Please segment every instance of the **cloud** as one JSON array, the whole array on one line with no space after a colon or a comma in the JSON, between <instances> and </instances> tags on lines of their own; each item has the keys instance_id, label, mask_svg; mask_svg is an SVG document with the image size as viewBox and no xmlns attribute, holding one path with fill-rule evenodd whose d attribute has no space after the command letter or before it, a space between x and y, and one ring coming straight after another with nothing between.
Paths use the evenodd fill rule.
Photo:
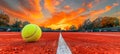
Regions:
<instances>
[{"instance_id":1,"label":"cloud","mask_svg":"<svg viewBox=\"0 0 120 54\"><path fill-rule=\"evenodd\" d=\"M19 7L25 12L26 12L27 15L29 15L29 17L34 18L43 18L44 17L42 11L41 12L42 8L40 4L39 5L40 1L41 0L19 0L20 6ZM24 4L24 5L23 6L23 4Z\"/></svg>"},{"instance_id":2,"label":"cloud","mask_svg":"<svg viewBox=\"0 0 120 54\"><path fill-rule=\"evenodd\" d=\"M119 3L115 2L114 4L113 2L113 6L119 6Z\"/></svg>"},{"instance_id":3,"label":"cloud","mask_svg":"<svg viewBox=\"0 0 120 54\"><path fill-rule=\"evenodd\" d=\"M69 10L72 8L68 5L67 5L63 7L65 8L63 9Z\"/></svg>"},{"instance_id":4,"label":"cloud","mask_svg":"<svg viewBox=\"0 0 120 54\"><path fill-rule=\"evenodd\" d=\"M80 14L81 14L87 10L84 8L79 8L76 10L72 11L68 13L64 12L58 12L53 14L52 16L53 17L48 19L44 22L39 24L45 27L48 27L49 29L49 27L53 29L59 29L57 28L65 29L67 26L67 28L73 25L75 25L78 29L78 26L84 21L83 18L84 20L86 16L83 16L81 15ZM78 15L79 15L80 15L79 17ZM63 27L61 27L62 25ZM64 26L64 25L65 25L66 26Z\"/></svg>"},{"instance_id":5,"label":"cloud","mask_svg":"<svg viewBox=\"0 0 120 54\"><path fill-rule=\"evenodd\" d=\"M39 24L37 25L45 27L55 29L62 28L60 29L65 30L69 28L73 25L77 27L78 28L84 21L85 20L88 18L94 19L103 14L110 11L117 6L119 6L119 3L116 2L111 5L103 5L106 7L99 9L97 9L93 10L94 7L97 7L96 3L97 4L101 4L101 1L103 0L91 0L88 2L84 1L86 2L83 2L82 6L78 7L78 9L73 9L68 12L60 10L60 8L58 11L57 7L59 7L64 0L42 0L43 1L45 2L43 4L41 1L41 0L17 0L18 2L15 7L16 8L12 8L15 6L11 7L11 5L9 3L3 0L1 0L0 3L0 9L3 10L3 11L11 16L12 16L22 19L26 20L32 23ZM44 9L48 11L51 15L52 16L48 18L44 18L43 12L45 12L41 9ZM72 8L72 6L70 7L69 5L65 5L64 7L63 5L64 9L68 10ZM88 9L91 9L89 13L88 10ZM45 19L43 20L40 19ZM41 2L42 4L40 4Z\"/></svg>"},{"instance_id":6,"label":"cloud","mask_svg":"<svg viewBox=\"0 0 120 54\"><path fill-rule=\"evenodd\" d=\"M88 8L92 8L93 6L92 2L91 4L90 2L87 6Z\"/></svg>"},{"instance_id":7,"label":"cloud","mask_svg":"<svg viewBox=\"0 0 120 54\"><path fill-rule=\"evenodd\" d=\"M12 5L9 3L3 0L1 0L0 3L0 9L3 10L3 11L11 16L12 16L22 19L32 22L36 21L38 19L43 17L42 10L41 12L41 7L39 3L40 3L40 0L18 0L18 3L20 4L16 4L17 6ZM12 8L14 7L17 9ZM31 3L31 1L32 1L32 2Z\"/></svg>"},{"instance_id":8,"label":"cloud","mask_svg":"<svg viewBox=\"0 0 120 54\"><path fill-rule=\"evenodd\" d=\"M88 2L83 2L82 5L84 7L90 9L88 8L93 8L96 4L100 3L100 0L92 0Z\"/></svg>"},{"instance_id":9,"label":"cloud","mask_svg":"<svg viewBox=\"0 0 120 54\"><path fill-rule=\"evenodd\" d=\"M60 5L60 1L58 0L51 0L53 1L49 0L44 0L45 4L44 3L44 8L48 10L50 13L55 13L57 11L56 8L57 10L56 6Z\"/></svg>"},{"instance_id":10,"label":"cloud","mask_svg":"<svg viewBox=\"0 0 120 54\"><path fill-rule=\"evenodd\" d=\"M92 17L93 19L96 18L102 14L103 14L110 11L111 10L115 7L118 6L118 4L117 6L114 2L113 5L109 6L111 5L104 6L106 7L102 9L94 10L89 13L91 19Z\"/></svg>"}]
</instances>

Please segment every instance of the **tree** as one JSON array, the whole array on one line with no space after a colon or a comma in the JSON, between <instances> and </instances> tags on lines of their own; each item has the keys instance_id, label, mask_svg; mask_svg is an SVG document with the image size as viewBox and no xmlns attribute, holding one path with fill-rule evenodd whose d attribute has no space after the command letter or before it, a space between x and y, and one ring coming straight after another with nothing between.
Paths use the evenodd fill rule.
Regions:
<instances>
[{"instance_id":1,"label":"tree","mask_svg":"<svg viewBox=\"0 0 120 54\"><path fill-rule=\"evenodd\" d=\"M23 26L22 24L23 27L28 24L31 24L27 21L23 22Z\"/></svg>"},{"instance_id":2,"label":"tree","mask_svg":"<svg viewBox=\"0 0 120 54\"><path fill-rule=\"evenodd\" d=\"M17 21L11 26L13 27L20 28L22 24L22 22L21 21Z\"/></svg>"},{"instance_id":3,"label":"tree","mask_svg":"<svg viewBox=\"0 0 120 54\"><path fill-rule=\"evenodd\" d=\"M93 29L100 28L102 27L101 22L103 18L104 17L100 17L96 18L93 22Z\"/></svg>"},{"instance_id":4,"label":"tree","mask_svg":"<svg viewBox=\"0 0 120 54\"><path fill-rule=\"evenodd\" d=\"M9 16L5 14L0 14L0 26L4 26L8 25L9 21Z\"/></svg>"},{"instance_id":5,"label":"tree","mask_svg":"<svg viewBox=\"0 0 120 54\"><path fill-rule=\"evenodd\" d=\"M78 30L77 29L73 24L70 28L71 32L72 31Z\"/></svg>"},{"instance_id":6,"label":"tree","mask_svg":"<svg viewBox=\"0 0 120 54\"><path fill-rule=\"evenodd\" d=\"M104 17L101 22L102 27L112 27L120 25L119 24L119 19L115 17Z\"/></svg>"},{"instance_id":7,"label":"tree","mask_svg":"<svg viewBox=\"0 0 120 54\"><path fill-rule=\"evenodd\" d=\"M85 20L83 24L80 28L82 29L80 30L87 30L92 29L93 25L93 23L89 20L91 19L86 19L88 20Z\"/></svg>"}]
</instances>

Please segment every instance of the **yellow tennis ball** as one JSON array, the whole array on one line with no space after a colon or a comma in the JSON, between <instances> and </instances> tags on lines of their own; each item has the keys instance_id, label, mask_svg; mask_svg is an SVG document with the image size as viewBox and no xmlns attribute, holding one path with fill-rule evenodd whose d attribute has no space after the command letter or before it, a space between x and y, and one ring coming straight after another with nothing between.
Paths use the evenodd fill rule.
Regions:
<instances>
[{"instance_id":1,"label":"yellow tennis ball","mask_svg":"<svg viewBox=\"0 0 120 54\"><path fill-rule=\"evenodd\" d=\"M42 30L41 29L38 25L33 24L29 24L25 26L22 30L22 34L21 34L24 41L25 39L25 42L31 42L38 41L42 34Z\"/></svg>"}]
</instances>

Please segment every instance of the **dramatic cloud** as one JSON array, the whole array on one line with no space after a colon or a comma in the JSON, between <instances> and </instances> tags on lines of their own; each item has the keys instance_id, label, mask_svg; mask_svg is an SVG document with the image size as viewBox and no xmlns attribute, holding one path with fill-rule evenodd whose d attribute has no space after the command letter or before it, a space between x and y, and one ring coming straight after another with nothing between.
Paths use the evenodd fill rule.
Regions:
<instances>
[{"instance_id":1,"label":"dramatic cloud","mask_svg":"<svg viewBox=\"0 0 120 54\"><path fill-rule=\"evenodd\" d=\"M69 1L61 0L51 0L53 1L49 0L16 0L17 3L16 4L13 0L13 3L16 5L12 5L8 2L6 2L6 0L0 0L0 10L4 10L3 11L11 16L17 17L17 18L26 20L30 22L30 23L34 23L39 25L40 26L41 26L54 29L59 29L59 28L63 30L67 30L73 25L78 28L84 21L85 20L88 18L91 18L93 20L99 16L101 16L101 15L106 13L107 12L112 11L115 7L119 6L119 3L115 2L112 3L108 5L109 4L105 4L103 5L100 3L103 2L104 4L103 0L84 0L85 1L80 4L82 5L77 8L74 8L78 6L73 6L74 3L68 4L70 3L66 3ZM48 12L51 16L52 17L45 18L48 14ZM101 8L97 7L97 5L102 5L102 6L101 6L99 7ZM69 11L64 11L66 10L71 10ZM106 0L104 0L104 1L108 1ZM7 0L8 1L10 0ZM45 14L47 15L44 15Z\"/></svg>"},{"instance_id":2,"label":"dramatic cloud","mask_svg":"<svg viewBox=\"0 0 120 54\"><path fill-rule=\"evenodd\" d=\"M72 11L68 13L64 12L54 13L52 17L53 18L47 19L48 20L40 24L41 25L45 27L48 27L49 29L49 27L53 29L57 29L60 28L65 30L67 28L73 25L75 25L77 27L85 20L82 20L86 18L83 16L79 16L79 14L81 14L87 10L84 8L79 8L76 10Z\"/></svg>"},{"instance_id":3,"label":"dramatic cloud","mask_svg":"<svg viewBox=\"0 0 120 54\"><path fill-rule=\"evenodd\" d=\"M11 5L9 4L3 0L0 0L0 9L4 11L6 13L12 16L16 17L27 20L31 22L33 22L39 18L42 18L43 16L41 9L41 7L39 3L40 3L40 0L21 0L23 1L19 0L20 6L19 4L15 4L18 5L17 7L15 6L16 9L12 8L12 6L15 7L13 6L15 5L9 6ZM32 1L32 2L31 3L31 1Z\"/></svg>"},{"instance_id":4,"label":"dramatic cloud","mask_svg":"<svg viewBox=\"0 0 120 54\"><path fill-rule=\"evenodd\" d=\"M51 0L53 1L49 0L44 0L45 4L44 5L45 9L46 9L51 13L55 13L56 11L56 5L57 7L60 3L60 1L58 0Z\"/></svg>"},{"instance_id":5,"label":"dramatic cloud","mask_svg":"<svg viewBox=\"0 0 120 54\"><path fill-rule=\"evenodd\" d=\"M117 3L113 3L113 5L111 6L109 5L104 8L105 9L94 10L90 12L90 17L94 19L93 20L98 16L99 16L104 13L109 11L113 8L119 5Z\"/></svg>"}]
</instances>

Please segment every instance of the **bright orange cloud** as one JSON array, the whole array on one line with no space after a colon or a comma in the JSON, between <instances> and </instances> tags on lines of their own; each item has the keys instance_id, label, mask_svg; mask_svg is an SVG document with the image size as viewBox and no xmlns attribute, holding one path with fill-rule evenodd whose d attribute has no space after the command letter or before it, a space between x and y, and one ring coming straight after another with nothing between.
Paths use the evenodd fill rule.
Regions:
<instances>
[{"instance_id":1,"label":"bright orange cloud","mask_svg":"<svg viewBox=\"0 0 120 54\"><path fill-rule=\"evenodd\" d=\"M41 26L54 29L59 29L59 28L63 30L67 30L73 25L78 28L84 21L85 20L88 18L94 19L95 18L96 18L101 15L111 10L115 7L119 5L118 3L114 3L111 5L107 5L103 8L101 9L93 10L91 9L90 12L87 12L89 8L94 8L92 7L95 5L93 5L95 2L98 3L101 1L99 0L94 0L88 3L84 3L82 4L83 6L78 8L74 10L72 10L68 12L63 11L57 12L57 8L56 7L61 4L61 2L65 1L63 0L44 0L45 3L43 5L45 6L43 7L40 4L41 0L19 0L19 4L21 4L17 7L16 8L16 9L13 9L6 3L2 0L1 0L0 5L0 9L3 10L4 10L4 12L12 16L18 17L18 18L27 20L31 23L34 23L39 25L40 26ZM44 18L44 16L42 10L43 9L44 9L44 8L50 12L51 16L50 18ZM70 9L72 8L68 5L64 6L63 7L68 10L69 9ZM18 9L17 8L21 10L15 10ZM43 19L45 20L40 20Z\"/></svg>"},{"instance_id":2,"label":"bright orange cloud","mask_svg":"<svg viewBox=\"0 0 120 54\"><path fill-rule=\"evenodd\" d=\"M85 20L82 20L86 18L82 16L77 16L80 14L81 14L87 10L84 8L79 8L79 9L72 11L68 13L63 12L55 13L53 14L52 18L47 19L45 22L39 24L41 25L48 28L51 27L49 28L56 29L61 28L63 30L67 30L65 29L73 25L75 25L78 29L78 26Z\"/></svg>"},{"instance_id":3,"label":"bright orange cloud","mask_svg":"<svg viewBox=\"0 0 120 54\"><path fill-rule=\"evenodd\" d=\"M49 0L44 0L45 4L44 5L45 9L46 9L51 13L55 13L56 11L56 6L57 6L61 3L57 0L51 0L53 1Z\"/></svg>"},{"instance_id":4,"label":"bright orange cloud","mask_svg":"<svg viewBox=\"0 0 120 54\"><path fill-rule=\"evenodd\" d=\"M17 17L31 22L35 22L38 19L43 17L42 11L41 11L41 7L39 3L40 3L40 0L26 0L26 2L28 2L28 3L23 3L21 0L19 0L20 5L18 7L16 7L16 9L14 9L9 6L10 5L3 1L3 3L0 5L0 9L3 10L4 12L12 16ZM24 5L28 5L29 4L31 7L29 8L27 6L24 6ZM20 9L20 10L17 10L17 9ZM33 1L31 2L31 1ZM3 3L5 3L3 4ZM23 4L25 4L23 5ZM2 0L1 0L2 1Z\"/></svg>"}]
</instances>

